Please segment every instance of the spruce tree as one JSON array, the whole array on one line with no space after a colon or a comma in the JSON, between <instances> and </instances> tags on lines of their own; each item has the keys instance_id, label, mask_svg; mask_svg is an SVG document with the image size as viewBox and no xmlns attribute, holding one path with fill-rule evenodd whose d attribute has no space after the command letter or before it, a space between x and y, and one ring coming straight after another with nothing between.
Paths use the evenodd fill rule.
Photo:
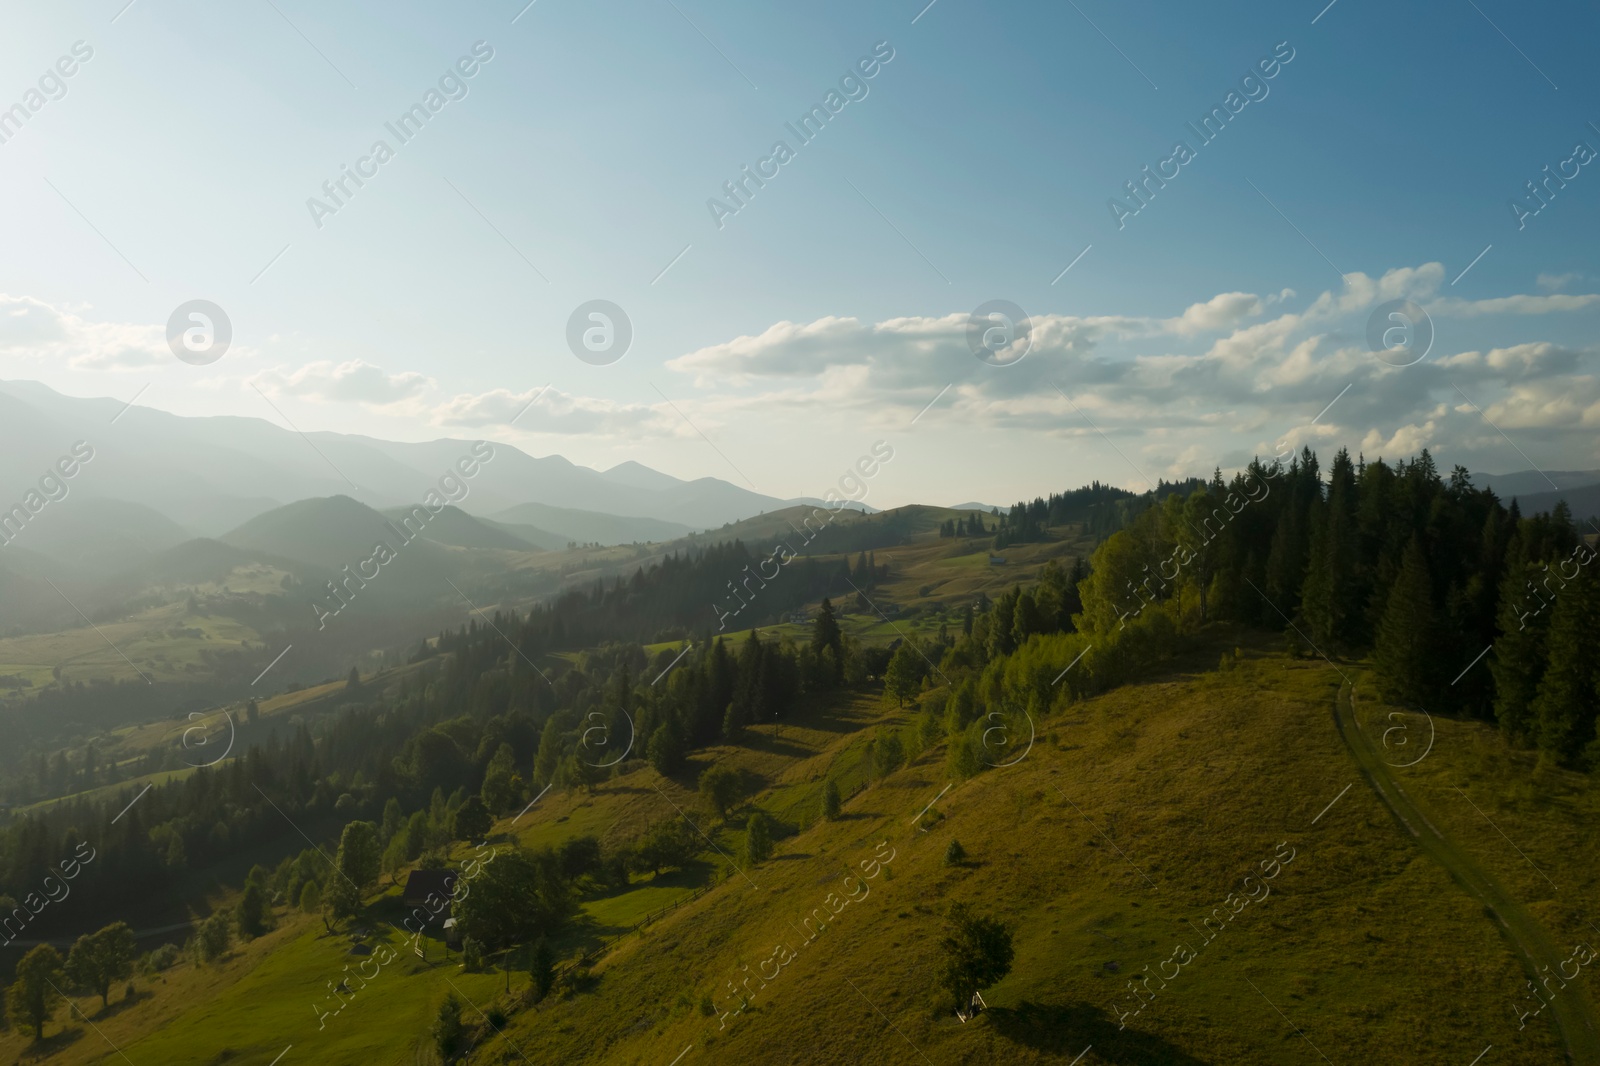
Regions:
<instances>
[{"instance_id":1,"label":"spruce tree","mask_svg":"<svg viewBox=\"0 0 1600 1066\"><path fill-rule=\"evenodd\" d=\"M1312 630L1310 635L1321 647L1347 652L1365 644L1362 611L1364 600L1356 523L1357 503L1354 471L1347 449L1338 451L1331 470L1326 504L1312 502L1313 514L1308 564L1302 592L1302 610Z\"/></svg>"},{"instance_id":2,"label":"spruce tree","mask_svg":"<svg viewBox=\"0 0 1600 1066\"><path fill-rule=\"evenodd\" d=\"M1532 708L1539 747L1572 761L1595 738L1596 700L1600 693L1600 661L1595 654L1600 645L1600 578L1592 568L1585 568L1557 595L1550 624L1547 665Z\"/></svg>"},{"instance_id":3,"label":"spruce tree","mask_svg":"<svg viewBox=\"0 0 1600 1066\"><path fill-rule=\"evenodd\" d=\"M1519 532L1508 549L1506 571L1500 587L1499 624L1500 636L1495 640L1489 666L1494 682L1494 714L1502 732L1514 742L1531 742L1534 734L1532 709L1544 671L1546 641L1551 613L1530 593L1525 541Z\"/></svg>"},{"instance_id":4,"label":"spruce tree","mask_svg":"<svg viewBox=\"0 0 1600 1066\"><path fill-rule=\"evenodd\" d=\"M1406 549L1399 574L1391 591L1379 630L1373 658L1385 698L1406 705L1425 709L1437 696L1438 627L1429 572L1419 539L1414 536Z\"/></svg>"},{"instance_id":5,"label":"spruce tree","mask_svg":"<svg viewBox=\"0 0 1600 1066\"><path fill-rule=\"evenodd\" d=\"M818 615L813 627L811 646L821 662L828 662L823 656L824 650L831 648L834 653L834 669L836 676L830 679L834 685L842 680L843 653L842 632L837 622L831 602L828 598L823 598Z\"/></svg>"}]
</instances>

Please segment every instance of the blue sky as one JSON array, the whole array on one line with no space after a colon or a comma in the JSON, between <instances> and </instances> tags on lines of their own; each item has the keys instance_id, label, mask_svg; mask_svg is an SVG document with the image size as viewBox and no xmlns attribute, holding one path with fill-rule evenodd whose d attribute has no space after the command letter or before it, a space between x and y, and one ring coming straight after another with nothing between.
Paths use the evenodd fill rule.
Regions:
<instances>
[{"instance_id":1,"label":"blue sky","mask_svg":"<svg viewBox=\"0 0 1600 1066\"><path fill-rule=\"evenodd\" d=\"M1520 230L1508 202L1583 141L1600 149L1594 44L1600 15L1573 2L1530 9L1492 0L1378 6L1364 0L1206 5L901 3L742 4L712 0L518 1L463 7L251 1L235 5L113 0L70 8L12 5L0 51L0 108L16 102L80 39L94 53L0 150L0 186L10 206L0 249L0 378L35 378L74 395L114 395L185 414L231 413L399 439L485 436L603 468L630 457L682 477L717 475L778 495L819 494L879 437L897 448L869 503L1009 501L1099 478L1127 484L1234 465L1281 440L1394 454L1425 445L1476 470L1555 469L1600 467L1594 452L1600 166L1587 164ZM991 298L1016 302L1036 320L1035 349L1015 368L984 365L965 348L962 318ZM1364 339L1369 312L1387 298L1411 298L1430 313L1438 336L1427 360L1401 369L1373 359ZM216 301L233 321L233 349L207 368L177 362L162 336L172 308L194 297ZM567 316L595 297L626 309L636 338L621 362L592 367L566 349ZM402 146L385 128L481 40L494 52L419 135ZM882 41L894 54L810 145L787 129ZM719 230L706 202L782 138L796 155ZM1183 138L1196 155L1120 230L1106 202ZM382 137L396 154L318 229L305 202ZM1188 130L1276 48L1294 55L1209 145ZM504 423L548 384L514 427Z\"/></svg>"}]
</instances>

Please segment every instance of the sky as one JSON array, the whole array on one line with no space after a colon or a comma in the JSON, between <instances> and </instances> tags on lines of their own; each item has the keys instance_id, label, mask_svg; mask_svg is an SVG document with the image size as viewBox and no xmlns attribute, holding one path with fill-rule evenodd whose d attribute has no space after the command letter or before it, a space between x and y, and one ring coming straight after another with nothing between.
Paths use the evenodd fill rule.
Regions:
<instances>
[{"instance_id":1,"label":"sky","mask_svg":"<svg viewBox=\"0 0 1600 1066\"><path fill-rule=\"evenodd\" d=\"M702 0L515 0L467 5L99 0L74 6L9 4L0 49L0 270L0 376L195 416L229 414L390 439L491 438L602 469L632 459L681 478L717 476L778 497L822 495L879 440L895 453L872 484L868 504L1012 502L1098 479L1136 488L1304 445L1395 458L1430 447L1441 469L1597 469L1600 190L1599 10L1570 2L1529 10L1502 0L1175 5L1099 0L997 5L961 0L779 4ZM233 336L220 360L195 366L169 349L169 320L193 299L221 307ZM970 340L974 310L994 300L1019 307L1029 323L1025 356L979 359ZM580 359L568 342L574 312L597 299L626 313L606 352ZM391 128L417 104L421 130Z\"/></svg>"}]
</instances>

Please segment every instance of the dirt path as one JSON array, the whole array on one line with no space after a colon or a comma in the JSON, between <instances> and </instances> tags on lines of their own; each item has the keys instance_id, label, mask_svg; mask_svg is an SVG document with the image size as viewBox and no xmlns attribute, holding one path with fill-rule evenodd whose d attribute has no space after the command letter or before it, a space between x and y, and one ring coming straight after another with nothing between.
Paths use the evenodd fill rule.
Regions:
<instances>
[{"instance_id":1,"label":"dirt path","mask_svg":"<svg viewBox=\"0 0 1600 1066\"><path fill-rule=\"evenodd\" d=\"M1540 965L1553 967L1569 953L1559 950L1545 929L1489 875L1477 868L1462 849L1429 820L1420 805L1408 795L1355 719L1353 687L1347 682L1341 686L1334 712L1336 727L1364 777L1404 831L1412 837L1423 852L1442 866L1455 882L1485 910L1519 958L1530 980L1537 981ZM1582 986L1573 983L1551 996L1550 1011L1558 1032L1567 1049L1569 1061L1577 1066L1600 1066L1600 1033L1593 1004ZM1507 989L1508 1004L1523 999L1526 988Z\"/></svg>"}]
</instances>

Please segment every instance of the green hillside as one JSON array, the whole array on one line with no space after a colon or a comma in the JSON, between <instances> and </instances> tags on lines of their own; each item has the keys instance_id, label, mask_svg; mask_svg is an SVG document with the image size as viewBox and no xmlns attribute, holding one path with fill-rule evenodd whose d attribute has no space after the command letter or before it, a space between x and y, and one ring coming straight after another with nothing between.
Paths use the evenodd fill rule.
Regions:
<instances>
[{"instance_id":1,"label":"green hillside","mask_svg":"<svg viewBox=\"0 0 1600 1066\"><path fill-rule=\"evenodd\" d=\"M871 696L813 709L695 760L733 764L764 782L754 802L786 827L770 861L736 869L745 810L720 826L683 784L643 767L588 791L552 790L493 839L538 845L589 832L605 839L687 812L717 843L693 873L638 877L625 893L586 906L594 925L563 952L588 947L714 882L709 891L599 951L591 976L538 1005L527 1002L528 974L464 973L457 956L403 957L322 1031L311 1006L348 961L349 940L325 936L317 919L283 914L280 928L217 967L182 964L153 981L134 1004L72 1023L51 1042L55 1062L121 1062L110 1041L138 1063L270 1062L282 1050L323 1063L425 1062L428 1017L453 990L485 1042L473 1061L623 1063L692 1062L1292 1063L1331 1060L1466 1063L1491 1043L1498 1063L1558 1062L1561 1044L1547 1019L1519 1029L1509 1008L1527 981L1514 948L1473 895L1412 839L1366 778L1335 724L1344 671L1367 693L1363 669L1251 650L1221 671L1205 671L1231 635L1215 634L1187 662L1048 719L1023 760L952 785L938 746L869 788L865 750L875 725L906 719ZM1383 770L1382 788L1401 787L1476 871L1508 888L1555 944L1583 937L1577 904L1595 890L1595 842L1584 832L1600 801L1580 774L1554 778L1555 795L1536 798L1517 783L1529 769L1485 726L1436 718L1433 748L1415 768ZM1004 919L1016 932L1012 974L984 995L991 1009L966 1025L938 1009L934 982L942 910L957 900ZM1362 743L1383 754L1393 720L1366 695L1358 699ZM822 780L831 774L849 797L841 821L816 821ZM1171 978L1134 1017L1128 981L1148 971ZM1488 823L1530 846L1548 885ZM970 858L956 867L942 861L949 841L960 840ZM1230 892L1259 896L1226 921ZM859 880L873 856L892 856L872 881ZM768 960L780 944L794 957L776 974ZM24 1051L15 1033L0 1042L0 1055ZM805 918L837 909L819 934ZM1194 954L1174 975L1177 944ZM497 1036L477 1009L504 1021Z\"/></svg>"}]
</instances>

